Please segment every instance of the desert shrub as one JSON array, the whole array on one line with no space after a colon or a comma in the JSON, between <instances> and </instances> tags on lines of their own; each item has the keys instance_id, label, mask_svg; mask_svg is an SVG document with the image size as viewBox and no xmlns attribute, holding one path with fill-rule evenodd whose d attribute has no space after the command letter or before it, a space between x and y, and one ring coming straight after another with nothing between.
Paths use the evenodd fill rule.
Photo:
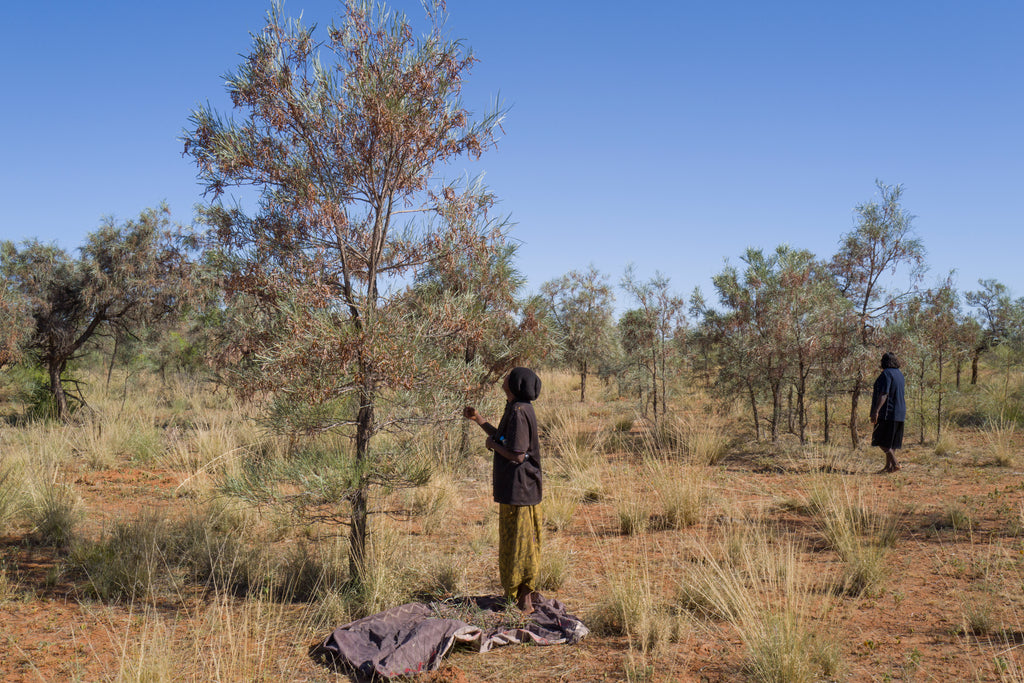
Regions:
<instances>
[{"instance_id":1,"label":"desert shrub","mask_svg":"<svg viewBox=\"0 0 1024 683\"><path fill-rule=\"evenodd\" d=\"M19 468L6 459L0 459L0 528L9 528L21 513L24 502L24 498L22 494L22 485Z\"/></svg>"},{"instance_id":2,"label":"desert shrub","mask_svg":"<svg viewBox=\"0 0 1024 683\"><path fill-rule=\"evenodd\" d=\"M656 493L661 511L658 520L662 528L679 529L698 523L706 512L709 500L707 472L701 467L682 466L664 459L657 459L646 462L646 471L648 478Z\"/></svg>"},{"instance_id":3,"label":"desert shrub","mask_svg":"<svg viewBox=\"0 0 1024 683\"><path fill-rule=\"evenodd\" d=\"M192 579L206 585L214 591L244 596L272 584L264 545L258 542L244 517L236 511L222 504L213 504L198 510L182 520L175 530L171 552L176 561L187 570ZM248 544L242 539L252 538L256 543Z\"/></svg>"},{"instance_id":4,"label":"desert shrub","mask_svg":"<svg viewBox=\"0 0 1024 683\"><path fill-rule=\"evenodd\" d=\"M5 370L6 378L13 392L14 398L24 406L24 416L28 421L53 420L57 415L57 408L50 387L49 375L42 366L22 364ZM82 406L82 401L76 391L67 394L69 412L73 413ZM61 376L62 380L72 383L76 382L77 363L71 362Z\"/></svg>"},{"instance_id":5,"label":"desert shrub","mask_svg":"<svg viewBox=\"0 0 1024 683\"><path fill-rule=\"evenodd\" d=\"M70 547L75 537L76 530L84 515L79 498L72 488L50 476L42 485L41 491L37 491L28 505L27 516L32 528L30 539L37 543L62 548Z\"/></svg>"},{"instance_id":6,"label":"desert shrub","mask_svg":"<svg viewBox=\"0 0 1024 683\"><path fill-rule=\"evenodd\" d=\"M118 522L97 541L77 541L69 556L68 565L73 572L85 575L87 594L103 600L149 598L154 595L161 577L171 578L167 559L167 550L171 543L170 527L157 511L148 511L132 519Z\"/></svg>"},{"instance_id":7,"label":"desert shrub","mask_svg":"<svg viewBox=\"0 0 1024 683\"><path fill-rule=\"evenodd\" d=\"M314 600L325 592L338 589L347 581L347 566L348 554L345 545L340 542L313 545L302 542L292 547L274 569L274 595L278 600L304 602Z\"/></svg>"},{"instance_id":8,"label":"desert shrub","mask_svg":"<svg viewBox=\"0 0 1024 683\"><path fill-rule=\"evenodd\" d=\"M631 646L645 652L658 652L668 643L678 639L682 629L682 621L664 604L659 602L647 574L646 561L642 561L640 567L634 567L624 572L613 572L608 578L608 585L604 593L605 599L597 605L589 616L587 622L597 634L626 636Z\"/></svg>"},{"instance_id":9,"label":"desert shrub","mask_svg":"<svg viewBox=\"0 0 1024 683\"><path fill-rule=\"evenodd\" d=\"M778 613L764 612L757 623L747 626L745 639L748 649L744 668L750 680L765 683L801 683L824 679L833 680L841 667L839 648L835 642L821 637L804 623L799 614L791 609Z\"/></svg>"}]
</instances>

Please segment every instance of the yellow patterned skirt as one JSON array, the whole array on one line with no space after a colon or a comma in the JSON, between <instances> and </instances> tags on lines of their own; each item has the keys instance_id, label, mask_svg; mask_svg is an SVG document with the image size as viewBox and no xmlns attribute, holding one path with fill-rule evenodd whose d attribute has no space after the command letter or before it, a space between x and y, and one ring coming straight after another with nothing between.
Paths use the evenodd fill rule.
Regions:
<instances>
[{"instance_id":1,"label":"yellow patterned skirt","mask_svg":"<svg viewBox=\"0 0 1024 683\"><path fill-rule=\"evenodd\" d=\"M499 504L499 542L498 557L501 583L507 600L516 600L519 586L525 584L530 591L536 590L539 577L542 518L541 505L529 506L518 506Z\"/></svg>"}]
</instances>

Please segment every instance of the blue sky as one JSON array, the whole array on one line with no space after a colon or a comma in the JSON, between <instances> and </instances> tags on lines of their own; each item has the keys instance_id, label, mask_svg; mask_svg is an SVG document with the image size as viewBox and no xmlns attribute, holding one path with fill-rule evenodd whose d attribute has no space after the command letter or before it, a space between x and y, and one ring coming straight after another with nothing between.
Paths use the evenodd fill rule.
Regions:
<instances>
[{"instance_id":1,"label":"blue sky","mask_svg":"<svg viewBox=\"0 0 1024 683\"><path fill-rule=\"evenodd\" d=\"M829 257L854 223L854 206L875 197L875 180L905 185L904 202L927 249L931 281L955 268L960 289L973 289L981 276L1001 279L1018 296L1024 295L1024 89L1024 3L1016 1L701 2L681 1L653 3L449 0L450 29L480 58L463 94L467 107L482 112L498 94L510 108L499 147L465 171L481 172L517 225L521 268L533 290L546 280L592 264L618 281L631 261L643 279L660 269L682 295L699 285L711 299L710 277L750 246L772 249L783 242ZM0 45L6 84L0 118L3 140L0 168L0 239L35 238L75 248L106 214L124 220L166 199L178 222L188 223L202 193L179 139L191 109L204 100L227 112L222 75L237 65L270 4L258 0L152 3L106 0L95 3L38 0L7 3L3 12L8 34ZM340 6L336 0L287 0L285 10L326 27ZM418 2L403 0L392 4L418 17Z\"/></svg>"}]
</instances>

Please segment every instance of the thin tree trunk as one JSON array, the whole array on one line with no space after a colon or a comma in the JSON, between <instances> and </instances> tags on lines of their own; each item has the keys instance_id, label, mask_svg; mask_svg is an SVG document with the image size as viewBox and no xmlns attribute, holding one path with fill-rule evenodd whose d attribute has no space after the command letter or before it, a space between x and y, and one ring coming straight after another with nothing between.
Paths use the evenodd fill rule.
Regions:
<instances>
[{"instance_id":1,"label":"thin tree trunk","mask_svg":"<svg viewBox=\"0 0 1024 683\"><path fill-rule=\"evenodd\" d=\"M773 382L771 387L772 397L772 403L771 440L774 444L778 439L778 426L781 416L781 400L779 382Z\"/></svg>"},{"instance_id":2,"label":"thin tree trunk","mask_svg":"<svg viewBox=\"0 0 1024 683\"><path fill-rule=\"evenodd\" d=\"M361 481L351 499L350 544L349 572L351 578L361 585L366 577L367 564L368 512L368 492L366 483ZM357 415L356 436L356 460L362 462L368 455L374 424L374 390L370 379L366 379L359 393L360 407Z\"/></svg>"},{"instance_id":3,"label":"thin tree trunk","mask_svg":"<svg viewBox=\"0 0 1024 683\"><path fill-rule=\"evenodd\" d=\"M937 414L936 437L936 443L938 443L941 438L942 418L942 410L943 388L942 384L943 372L943 362L941 353L938 360L938 375L937 398Z\"/></svg>"},{"instance_id":4,"label":"thin tree trunk","mask_svg":"<svg viewBox=\"0 0 1024 683\"><path fill-rule=\"evenodd\" d=\"M760 435L759 418L755 393L752 385L748 381L748 391L752 409L753 421L755 429L755 441L760 441Z\"/></svg>"},{"instance_id":5,"label":"thin tree trunk","mask_svg":"<svg viewBox=\"0 0 1024 683\"><path fill-rule=\"evenodd\" d=\"M851 395L850 432L852 448L857 449L860 442L857 424L857 419L859 404L859 398L863 381L863 371L858 368L853 389Z\"/></svg>"},{"instance_id":6,"label":"thin tree trunk","mask_svg":"<svg viewBox=\"0 0 1024 683\"><path fill-rule=\"evenodd\" d=\"M106 387L109 391L109 386L115 361L120 339L120 335L114 335L114 346L111 354L106 377Z\"/></svg>"},{"instance_id":7,"label":"thin tree trunk","mask_svg":"<svg viewBox=\"0 0 1024 683\"><path fill-rule=\"evenodd\" d=\"M794 389L792 385L789 388L787 399L787 429L788 433L793 434L795 433L793 418L793 399Z\"/></svg>"},{"instance_id":8,"label":"thin tree trunk","mask_svg":"<svg viewBox=\"0 0 1024 683\"><path fill-rule=\"evenodd\" d=\"M923 398L924 396L925 369L925 364L922 360L920 367L919 384L917 391L918 395L918 409L920 425L919 430L919 443L923 445L925 442L925 429L924 425L925 419L925 411Z\"/></svg>"},{"instance_id":9,"label":"thin tree trunk","mask_svg":"<svg viewBox=\"0 0 1024 683\"><path fill-rule=\"evenodd\" d=\"M586 386L588 374L588 365L585 360L582 365L580 377L581 378L580 399L581 403L585 402L585 398Z\"/></svg>"},{"instance_id":10,"label":"thin tree trunk","mask_svg":"<svg viewBox=\"0 0 1024 683\"><path fill-rule=\"evenodd\" d=\"M972 356L971 369L971 379L970 383L972 386L977 384L979 359L982 348L976 348Z\"/></svg>"},{"instance_id":11,"label":"thin tree trunk","mask_svg":"<svg viewBox=\"0 0 1024 683\"><path fill-rule=\"evenodd\" d=\"M806 393L806 378L801 371L801 375L799 380L799 384L797 392L797 408L798 430L799 441L801 445L805 445L806 426L807 422L805 405Z\"/></svg>"},{"instance_id":12,"label":"thin tree trunk","mask_svg":"<svg viewBox=\"0 0 1024 683\"><path fill-rule=\"evenodd\" d=\"M829 402L829 393L827 387L824 392L823 407L823 443L827 444L830 443L830 425Z\"/></svg>"},{"instance_id":13,"label":"thin tree trunk","mask_svg":"<svg viewBox=\"0 0 1024 683\"><path fill-rule=\"evenodd\" d=\"M48 365L50 388L56 411L56 417L60 420L65 420L68 414L66 395L63 389L61 380L61 376L64 364L51 361Z\"/></svg>"}]
</instances>

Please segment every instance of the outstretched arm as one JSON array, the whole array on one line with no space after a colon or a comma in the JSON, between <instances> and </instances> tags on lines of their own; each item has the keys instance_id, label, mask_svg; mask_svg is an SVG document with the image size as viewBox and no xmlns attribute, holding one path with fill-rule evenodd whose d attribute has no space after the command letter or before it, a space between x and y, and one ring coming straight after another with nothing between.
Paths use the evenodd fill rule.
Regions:
<instances>
[{"instance_id":1,"label":"outstretched arm","mask_svg":"<svg viewBox=\"0 0 1024 683\"><path fill-rule=\"evenodd\" d=\"M463 411L463 416L479 425L489 437L493 437L497 433L497 428L487 421L478 413L474 407L466 406Z\"/></svg>"}]
</instances>

